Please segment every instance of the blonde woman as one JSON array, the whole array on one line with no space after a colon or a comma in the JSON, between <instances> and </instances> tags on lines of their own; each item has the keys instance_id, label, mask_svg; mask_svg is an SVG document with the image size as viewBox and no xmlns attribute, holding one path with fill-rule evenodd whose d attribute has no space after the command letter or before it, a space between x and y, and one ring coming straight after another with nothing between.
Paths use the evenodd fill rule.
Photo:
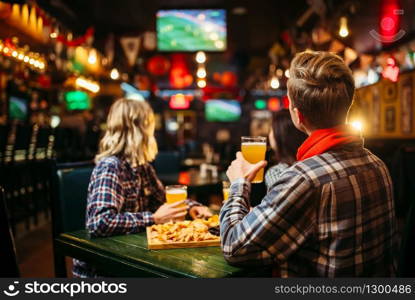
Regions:
<instances>
[{"instance_id":1,"label":"blonde woman","mask_svg":"<svg viewBox=\"0 0 415 300\"><path fill-rule=\"evenodd\" d=\"M181 206L184 201L171 204L165 204L165 191L153 168L149 163L154 159L157 153L157 146L154 136L155 123L153 111L147 103L128 99L120 99L113 104L110 110L107 121L107 130L100 143L99 153L96 157L96 166L92 174L88 190L87 217L86 226L92 236L106 236L135 233L143 230L146 226L163 223L173 220L183 218L188 212L193 217L203 217L211 215L207 208L194 201L186 200L186 206ZM75 259L73 273L77 277L93 277L97 275L95 268Z\"/></svg>"}]
</instances>

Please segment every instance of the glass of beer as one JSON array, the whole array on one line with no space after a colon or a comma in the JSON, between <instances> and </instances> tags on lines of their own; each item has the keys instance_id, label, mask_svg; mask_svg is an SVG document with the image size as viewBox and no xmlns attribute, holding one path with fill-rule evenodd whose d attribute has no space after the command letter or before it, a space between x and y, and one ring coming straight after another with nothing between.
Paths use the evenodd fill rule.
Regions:
<instances>
[{"instance_id":1,"label":"glass of beer","mask_svg":"<svg viewBox=\"0 0 415 300\"><path fill-rule=\"evenodd\" d=\"M230 182L226 181L224 181L222 182L223 188L223 202L226 202L228 200L230 188Z\"/></svg>"},{"instance_id":2,"label":"glass of beer","mask_svg":"<svg viewBox=\"0 0 415 300\"><path fill-rule=\"evenodd\" d=\"M249 163L254 164L265 159L266 147L266 137L241 137L241 151L244 157ZM263 181L264 173L263 167L256 175L252 182L253 183L260 183Z\"/></svg>"},{"instance_id":3,"label":"glass of beer","mask_svg":"<svg viewBox=\"0 0 415 300\"><path fill-rule=\"evenodd\" d=\"M166 203L173 203L188 199L187 198L187 186L183 185L170 185L166 186ZM183 204L179 206L187 206L184 202Z\"/></svg>"}]
</instances>

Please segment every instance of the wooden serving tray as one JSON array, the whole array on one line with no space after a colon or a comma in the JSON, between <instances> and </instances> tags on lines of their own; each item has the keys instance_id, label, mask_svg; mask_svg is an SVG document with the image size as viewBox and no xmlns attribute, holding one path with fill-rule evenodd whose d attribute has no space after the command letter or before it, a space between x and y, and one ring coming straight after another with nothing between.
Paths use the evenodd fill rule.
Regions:
<instances>
[{"instance_id":1,"label":"wooden serving tray","mask_svg":"<svg viewBox=\"0 0 415 300\"><path fill-rule=\"evenodd\" d=\"M220 246L220 241L219 236L217 240L198 241L186 242L179 242L161 243L161 242L150 239L150 230L151 232L150 226L146 228L147 237L147 241L148 249L154 249L152 250L160 249L164 249L185 248L210 247L211 246Z\"/></svg>"}]
</instances>

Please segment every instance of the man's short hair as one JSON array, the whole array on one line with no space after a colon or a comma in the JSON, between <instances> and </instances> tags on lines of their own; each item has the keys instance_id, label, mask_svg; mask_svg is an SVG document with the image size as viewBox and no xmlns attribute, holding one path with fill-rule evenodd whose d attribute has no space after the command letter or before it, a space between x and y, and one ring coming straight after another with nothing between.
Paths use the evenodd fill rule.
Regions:
<instances>
[{"instance_id":1,"label":"man's short hair","mask_svg":"<svg viewBox=\"0 0 415 300\"><path fill-rule=\"evenodd\" d=\"M343 124L346 118L353 99L355 88L353 76L351 71L340 57L332 53L320 51L306 51L300 53L295 56L291 63L290 72L290 77L288 81L288 92L293 105L302 113L305 118L315 129L328 128Z\"/></svg>"}]
</instances>

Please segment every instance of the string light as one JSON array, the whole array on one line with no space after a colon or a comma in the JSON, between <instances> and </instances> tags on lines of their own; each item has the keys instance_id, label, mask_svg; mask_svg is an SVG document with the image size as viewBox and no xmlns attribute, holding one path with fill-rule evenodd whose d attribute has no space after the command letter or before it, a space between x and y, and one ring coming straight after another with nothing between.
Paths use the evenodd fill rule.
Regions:
<instances>
[{"instance_id":1,"label":"string light","mask_svg":"<svg viewBox=\"0 0 415 300\"><path fill-rule=\"evenodd\" d=\"M278 89L280 85L279 81L277 77L272 77L271 82L270 80L270 85L272 89Z\"/></svg>"},{"instance_id":2,"label":"string light","mask_svg":"<svg viewBox=\"0 0 415 300\"><path fill-rule=\"evenodd\" d=\"M349 35L349 31L347 22L347 18L346 17L342 17L341 16L340 21L339 35L344 38L348 36Z\"/></svg>"},{"instance_id":3,"label":"string light","mask_svg":"<svg viewBox=\"0 0 415 300\"><path fill-rule=\"evenodd\" d=\"M199 88L203 88L206 87L206 80L202 79L200 80L198 80L197 84Z\"/></svg>"},{"instance_id":4,"label":"string light","mask_svg":"<svg viewBox=\"0 0 415 300\"><path fill-rule=\"evenodd\" d=\"M289 69L286 69L284 73L284 74L286 78L290 78L290 74Z\"/></svg>"},{"instance_id":5,"label":"string light","mask_svg":"<svg viewBox=\"0 0 415 300\"><path fill-rule=\"evenodd\" d=\"M113 68L110 73L110 78L114 80L115 80L119 79L120 75L118 70L115 68Z\"/></svg>"},{"instance_id":6,"label":"string light","mask_svg":"<svg viewBox=\"0 0 415 300\"><path fill-rule=\"evenodd\" d=\"M46 66L44 58L39 53L33 52L29 52L28 46L22 47L24 48L19 48L17 44L18 42L17 38L13 38L12 41L13 47L11 48L7 46L0 40L0 53L10 57L18 61L20 61L28 65L33 68L37 68L43 70Z\"/></svg>"},{"instance_id":7,"label":"string light","mask_svg":"<svg viewBox=\"0 0 415 300\"><path fill-rule=\"evenodd\" d=\"M200 64L205 63L206 61L206 54L202 51L198 51L196 54L196 62Z\"/></svg>"},{"instance_id":8,"label":"string light","mask_svg":"<svg viewBox=\"0 0 415 300\"><path fill-rule=\"evenodd\" d=\"M200 78L205 78L207 74L206 71L207 70L203 67L199 67L197 71L197 77Z\"/></svg>"}]
</instances>

